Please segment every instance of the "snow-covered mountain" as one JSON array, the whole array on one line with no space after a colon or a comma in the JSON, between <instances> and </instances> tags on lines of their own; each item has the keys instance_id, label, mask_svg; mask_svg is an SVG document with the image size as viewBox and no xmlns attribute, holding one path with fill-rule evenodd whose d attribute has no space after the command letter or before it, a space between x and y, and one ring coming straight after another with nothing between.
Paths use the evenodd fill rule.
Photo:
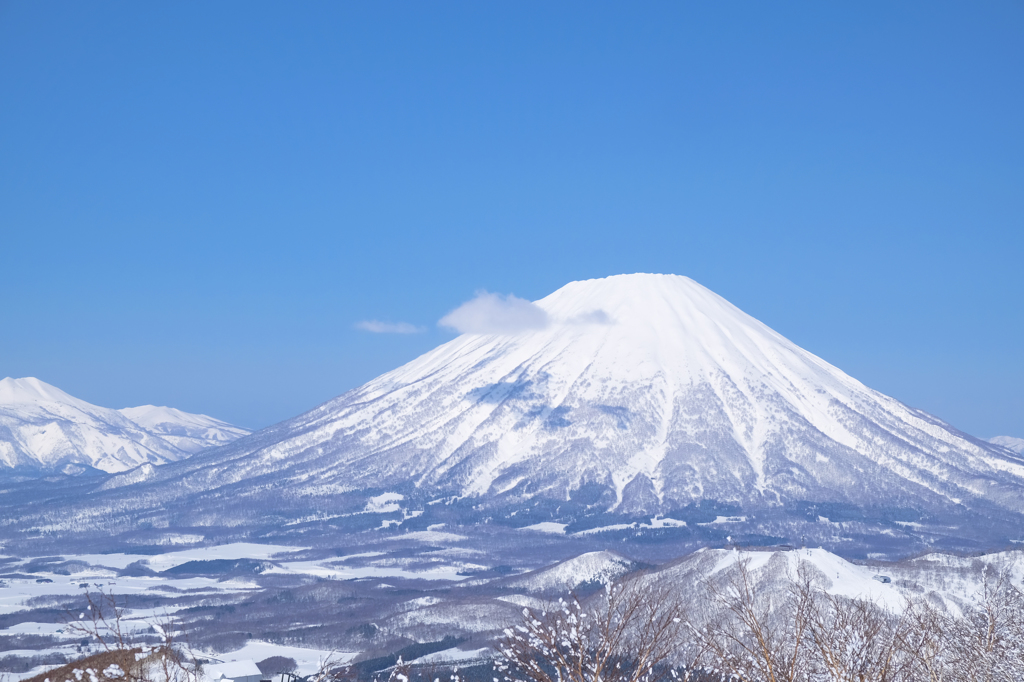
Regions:
<instances>
[{"instance_id":1,"label":"snow-covered mountain","mask_svg":"<svg viewBox=\"0 0 1024 682\"><path fill-rule=\"evenodd\" d=\"M170 408L147 406L117 410L95 406L37 379L30 378L6 378L0 381L0 467L24 471L81 471L83 466L110 472L121 472L146 463L159 464L179 460L203 449L225 444L249 432L206 416L189 414Z\"/></svg>"},{"instance_id":2,"label":"snow-covered mountain","mask_svg":"<svg viewBox=\"0 0 1024 682\"><path fill-rule=\"evenodd\" d=\"M233 482L273 472L279 484L360 489L412 484L417 488L466 497L596 498L607 509L622 512L662 512L712 498L752 508L806 500L934 509L967 505L978 499L1015 512L1024 512L1024 460L870 388L798 346L692 280L680 276L637 274L571 283L535 303L547 315L547 327L508 334L464 334L417 359L307 413L194 463L229 473Z\"/></svg>"},{"instance_id":3,"label":"snow-covered mountain","mask_svg":"<svg viewBox=\"0 0 1024 682\"><path fill-rule=\"evenodd\" d=\"M530 325L486 323L503 333L466 333L418 358L300 416L184 460L105 484L105 488L29 507L12 497L23 527L57 532L75 518L75 532L132 533L138 526L178 529L222 528L223 532L313 535L422 530L445 524L473 533L516 527L516 546L604 548L608 536L643 544L632 555L663 559L703 545L809 543L857 555L901 556L928 548L984 550L1024 540L1024 456L963 433L939 419L871 389L787 339L692 280L680 276L637 274L571 283L535 303L517 302L516 314Z\"/></svg>"},{"instance_id":4,"label":"snow-covered mountain","mask_svg":"<svg viewBox=\"0 0 1024 682\"><path fill-rule=\"evenodd\" d=\"M1024 454L1024 439L1007 436L998 436L989 439L988 442L1004 447L1018 454Z\"/></svg>"},{"instance_id":5,"label":"snow-covered mountain","mask_svg":"<svg viewBox=\"0 0 1024 682\"><path fill-rule=\"evenodd\" d=\"M226 444L248 434L249 430L234 426L206 415L187 413L175 408L146 405L137 407L123 408L119 412L149 432L159 436L184 452L192 454L208 448Z\"/></svg>"},{"instance_id":6,"label":"snow-covered mountain","mask_svg":"<svg viewBox=\"0 0 1024 682\"><path fill-rule=\"evenodd\" d=\"M524 589L533 594L552 593L562 595L573 592L588 583L608 584L641 567L637 563L613 551L606 550L586 553L550 566L496 582L511 588Z\"/></svg>"}]
</instances>

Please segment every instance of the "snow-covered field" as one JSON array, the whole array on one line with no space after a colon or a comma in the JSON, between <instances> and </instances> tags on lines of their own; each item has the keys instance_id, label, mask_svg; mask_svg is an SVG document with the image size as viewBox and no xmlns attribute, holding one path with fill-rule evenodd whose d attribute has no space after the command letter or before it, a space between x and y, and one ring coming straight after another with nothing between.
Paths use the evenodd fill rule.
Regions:
<instances>
[{"instance_id":1,"label":"snow-covered field","mask_svg":"<svg viewBox=\"0 0 1024 682\"><path fill-rule=\"evenodd\" d=\"M199 654L213 661L260 660L274 655L296 659L300 675L313 672L328 659L340 665L382 645L436 641L453 634L466 643L418 657L424 662L457 662L487 657L489 636L515 618L523 606L544 609L554 597L628 576L644 566L611 551L591 552L514 576L468 577L489 562L480 550L469 553L482 563L464 561L463 535L438 529L415 534L396 551L394 538L364 552L318 554L310 548L248 542L170 550L161 554L72 554L39 558L0 557L0 644L5 644L0 661L58 655L73 659L96 649L64 625L82 609L84 592L104 591L127 599L126 628L142 633L153 623L175 617L216 635L218 626L240 633L229 641L206 636L194 643ZM971 558L932 554L896 564L853 563L822 549L747 552L707 549L642 573L644 580L665 581L681 589L692 588L743 561L759 581L796 576L801 566L812 567L828 593L868 600L892 610L902 609L908 594L930 594L953 605L979 598L981 587L980 566L987 562L1007 569L1015 585L1024 582L1024 550ZM8 676L14 682L46 669L46 665L23 666ZM258 612L261 601L274 604L269 622ZM333 616L332 632L311 635Z\"/></svg>"},{"instance_id":2,"label":"snow-covered field","mask_svg":"<svg viewBox=\"0 0 1024 682\"><path fill-rule=\"evenodd\" d=\"M209 659L215 662L226 662L252 660L257 662L273 656L281 656L294 659L297 663L296 674L303 676L309 675L318 671L325 665L341 665L349 662L355 657L355 653L283 645L257 640L251 640L238 650L217 654L209 653Z\"/></svg>"},{"instance_id":3,"label":"snow-covered field","mask_svg":"<svg viewBox=\"0 0 1024 682\"><path fill-rule=\"evenodd\" d=\"M85 592L114 594L128 604L123 623L127 630L141 632L169 618L189 619L182 611L203 603L234 607L241 603L307 585L355 585L357 590L376 589L384 599L394 580L423 584L457 584L485 566L465 561L457 544L466 537L431 529L397 538L416 544L447 542L445 549L429 545L421 555L386 551L387 545L396 546L394 538L381 550L315 558L294 558L311 554L309 548L269 544L239 543L181 549L170 547L162 554L119 553L50 555L44 558L0 557L0 619L0 661L57 655L72 659L96 651L94 644L82 645L82 634L70 631L64 624L82 611ZM358 653L341 647L308 646L269 641L248 635L240 647L222 647L199 644L197 651L210 660L229 661L284 656L297 660L299 675L313 672L328 659L332 664L345 664ZM291 627L316 626L319 613L299 610L289 615ZM53 665L39 665L7 674L10 682L31 676ZM424 598L411 604L413 610L439 599ZM441 609L433 618L442 624L446 617ZM32 646L17 648L18 641L31 641Z\"/></svg>"}]
</instances>

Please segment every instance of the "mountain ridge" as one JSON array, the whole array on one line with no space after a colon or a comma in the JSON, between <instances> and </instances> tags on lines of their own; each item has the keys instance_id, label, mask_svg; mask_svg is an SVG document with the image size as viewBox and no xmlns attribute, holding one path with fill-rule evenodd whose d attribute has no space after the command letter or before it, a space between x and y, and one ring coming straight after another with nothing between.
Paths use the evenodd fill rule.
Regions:
<instances>
[{"instance_id":1,"label":"mountain ridge","mask_svg":"<svg viewBox=\"0 0 1024 682\"><path fill-rule=\"evenodd\" d=\"M147 406L118 410L92 405L34 377L16 378L8 377L0 380L0 467L25 473L41 473L57 471L80 472L85 467L111 473L123 472L145 464L163 464L181 459L206 448L224 444L250 432L204 415L189 414L176 409Z\"/></svg>"},{"instance_id":2,"label":"mountain ridge","mask_svg":"<svg viewBox=\"0 0 1024 682\"><path fill-rule=\"evenodd\" d=\"M998 436L988 439L988 442L1004 447L1019 455L1024 455L1024 438L1020 438L1008 436Z\"/></svg>"}]
</instances>

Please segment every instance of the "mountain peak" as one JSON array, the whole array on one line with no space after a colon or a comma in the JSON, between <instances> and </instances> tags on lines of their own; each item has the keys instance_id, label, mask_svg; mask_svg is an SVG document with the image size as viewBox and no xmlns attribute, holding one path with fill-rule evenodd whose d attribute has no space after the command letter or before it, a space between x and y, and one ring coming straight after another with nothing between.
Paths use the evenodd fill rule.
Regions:
<instances>
[{"instance_id":1,"label":"mountain peak","mask_svg":"<svg viewBox=\"0 0 1024 682\"><path fill-rule=\"evenodd\" d=\"M1004 449L970 438L935 418L870 389L789 340L689 278L671 275L637 274L574 282L533 303L547 322L515 333L495 324L503 333L467 333L313 410L202 459L216 470L229 460L232 482L273 474L277 481L347 490L422 490L431 495L481 499L485 505L544 498L567 510L578 502L622 514L665 513L711 500L739 519L739 510L824 502L872 506L898 499L899 506L932 510L958 508L976 497L1018 513L1024 512L1024 465Z\"/></svg>"},{"instance_id":2,"label":"mountain peak","mask_svg":"<svg viewBox=\"0 0 1024 682\"><path fill-rule=\"evenodd\" d=\"M228 443L251 432L247 429L237 427L206 415L189 413L174 408L163 406L145 405L120 409L120 413L148 431L158 435L185 452L192 453L211 447Z\"/></svg>"},{"instance_id":3,"label":"mountain peak","mask_svg":"<svg viewBox=\"0 0 1024 682\"><path fill-rule=\"evenodd\" d=\"M537 302L554 321L552 327L563 333L572 330L578 338L586 336L638 362L649 360L649 370L658 373L692 374L720 370L728 372L747 371L754 362L763 373L771 373L783 354L797 355L814 365L825 364L716 294L687 277L656 274L632 274L570 283ZM616 358L616 373L621 372L626 357ZM599 319L604 324L581 324Z\"/></svg>"},{"instance_id":4,"label":"mountain peak","mask_svg":"<svg viewBox=\"0 0 1024 682\"><path fill-rule=\"evenodd\" d=\"M35 402L53 402L71 404L82 402L59 389L45 382L34 377L14 378L8 377L0 380L0 404L11 404Z\"/></svg>"},{"instance_id":5,"label":"mountain peak","mask_svg":"<svg viewBox=\"0 0 1024 682\"><path fill-rule=\"evenodd\" d=\"M988 439L988 442L1004 447L1020 455L1024 455L1024 439L1010 436L998 436Z\"/></svg>"}]
</instances>

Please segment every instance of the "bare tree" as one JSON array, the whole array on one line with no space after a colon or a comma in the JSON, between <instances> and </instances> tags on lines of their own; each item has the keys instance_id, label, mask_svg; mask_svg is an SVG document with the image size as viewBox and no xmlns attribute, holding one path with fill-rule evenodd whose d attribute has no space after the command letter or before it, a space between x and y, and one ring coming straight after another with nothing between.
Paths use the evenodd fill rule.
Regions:
<instances>
[{"instance_id":1,"label":"bare tree","mask_svg":"<svg viewBox=\"0 0 1024 682\"><path fill-rule=\"evenodd\" d=\"M694 622L691 632L703 642L710 654L714 667L739 680L765 682L794 682L807 676L808 669L808 639L813 607L811 596L811 573L801 564L796 582L791 575L780 589L758 590L747 558L741 556L729 573L723 585L709 578L705 583L708 597L700 621Z\"/></svg>"},{"instance_id":2,"label":"bare tree","mask_svg":"<svg viewBox=\"0 0 1024 682\"><path fill-rule=\"evenodd\" d=\"M684 614L678 591L649 581L635 579L609 585L603 592L586 601L575 595L568 599L560 599L554 610L539 612L524 608L522 623L506 629L498 648L499 658L497 666L507 682L655 682L670 677L679 677L678 663ZM681 675L688 678L690 665Z\"/></svg>"},{"instance_id":3,"label":"bare tree","mask_svg":"<svg viewBox=\"0 0 1024 682\"><path fill-rule=\"evenodd\" d=\"M846 598L819 589L803 596L813 604L809 630L813 644L812 676L831 682L897 682L908 679L909 661L901 646L908 633L909 620L904 613L893 613L868 600ZM809 586L804 582L799 588L806 591Z\"/></svg>"},{"instance_id":4,"label":"bare tree","mask_svg":"<svg viewBox=\"0 0 1024 682\"><path fill-rule=\"evenodd\" d=\"M902 648L911 661L914 678L934 682L949 680L968 682L1016 682L1024 678L1024 595L1011 582L1012 566L982 565L981 569L981 592L977 600L964 602L953 608L923 599L911 600L906 609L912 625L903 636Z\"/></svg>"},{"instance_id":5,"label":"bare tree","mask_svg":"<svg viewBox=\"0 0 1024 682\"><path fill-rule=\"evenodd\" d=\"M982 591L979 601L963 609L962 617L955 620L949 628L957 644L954 665L958 678L970 682L989 682L1019 680L1024 676L1024 638L1020 637L1024 625L1024 596L1010 581L1012 566L982 566Z\"/></svg>"},{"instance_id":6,"label":"bare tree","mask_svg":"<svg viewBox=\"0 0 1024 682\"><path fill-rule=\"evenodd\" d=\"M198 667L180 624L168 616L160 620L145 622L143 630L153 630L156 634L155 641L149 642L139 635L140 628L134 627L127 617L128 608L118 604L116 596L101 589L97 593L85 592L86 607L77 617L69 611L64 623L67 630L85 637L97 645L110 663L99 669L87 668L75 670L75 682L84 682L83 677L87 677L89 682L151 682L157 678L162 682L198 682Z\"/></svg>"}]
</instances>

